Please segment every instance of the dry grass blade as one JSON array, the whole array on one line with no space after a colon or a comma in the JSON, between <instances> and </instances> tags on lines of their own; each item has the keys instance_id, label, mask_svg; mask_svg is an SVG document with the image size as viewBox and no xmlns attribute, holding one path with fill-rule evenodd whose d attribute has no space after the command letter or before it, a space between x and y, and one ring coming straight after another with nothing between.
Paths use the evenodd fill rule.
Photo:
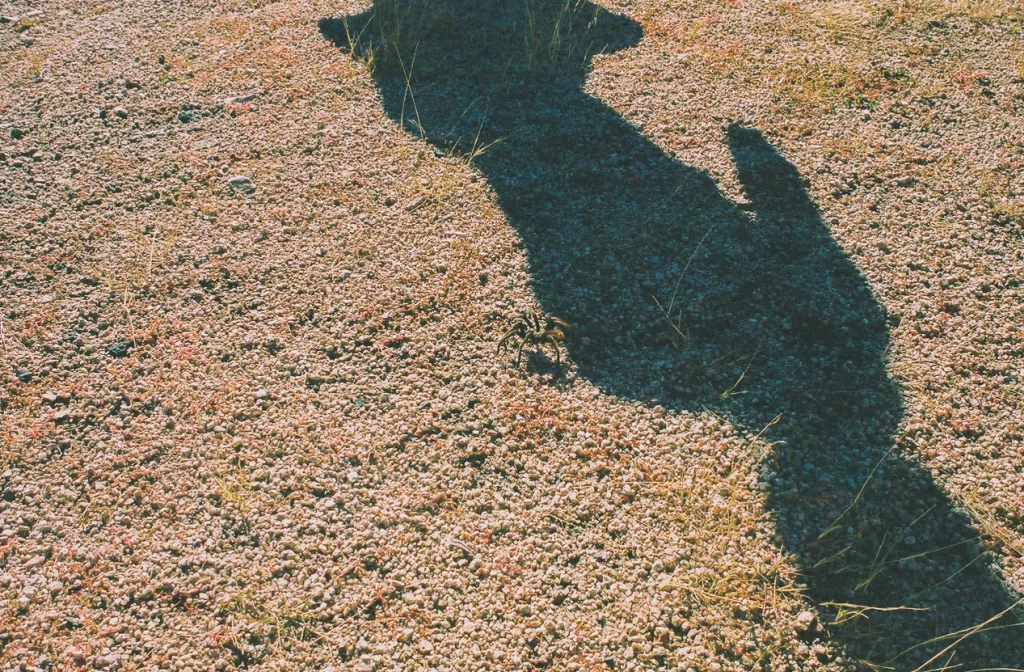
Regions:
<instances>
[{"instance_id":1,"label":"dry grass blade","mask_svg":"<svg viewBox=\"0 0 1024 672\"><path fill-rule=\"evenodd\" d=\"M3 316L0 314L0 343L2 343L5 357L9 359L8 341L3 321ZM31 356L34 356L34 353L16 338L12 337L11 341L26 353Z\"/></svg>"},{"instance_id":2,"label":"dry grass blade","mask_svg":"<svg viewBox=\"0 0 1024 672\"><path fill-rule=\"evenodd\" d=\"M721 393L722 399L728 399L744 392L736 392L736 390L742 382L760 351L764 341L763 336L754 352L749 358L747 364L735 382L726 390Z\"/></svg>"},{"instance_id":3,"label":"dry grass blade","mask_svg":"<svg viewBox=\"0 0 1024 672\"><path fill-rule=\"evenodd\" d=\"M122 297L122 305L129 324L130 336L134 347L139 347L136 338L136 332L132 315L129 303L129 285L126 283Z\"/></svg>"},{"instance_id":4,"label":"dry grass blade","mask_svg":"<svg viewBox=\"0 0 1024 672\"><path fill-rule=\"evenodd\" d=\"M823 602L821 606L837 608L838 612L836 618L833 622L834 625L839 625L857 618L870 618L867 614L871 612L885 613L894 612L912 611L923 612L929 611L929 608L919 607L902 606L886 607L881 607L843 602Z\"/></svg>"},{"instance_id":5,"label":"dry grass blade","mask_svg":"<svg viewBox=\"0 0 1024 672\"><path fill-rule=\"evenodd\" d=\"M861 498L868 484L883 462L896 447L895 442L878 461L862 484L857 494L851 502L835 520L819 534L818 538L821 539L831 534L840 529L839 522L854 508Z\"/></svg>"},{"instance_id":6,"label":"dry grass blade","mask_svg":"<svg viewBox=\"0 0 1024 672\"><path fill-rule=\"evenodd\" d=\"M413 54L409 69L407 70L400 53L395 53L402 70L405 82L405 91L403 97L400 123L404 126L405 118L405 106L407 98L411 100L416 118L416 126L421 140L427 140L426 132L423 126L415 96L412 87L411 80L412 72L415 66L416 56L418 52L418 45Z\"/></svg>"},{"instance_id":7,"label":"dry grass blade","mask_svg":"<svg viewBox=\"0 0 1024 672\"><path fill-rule=\"evenodd\" d=\"M923 672L932 663L938 660L946 654L955 650L956 646L968 639L982 632L1003 628L1024 627L1024 622L995 628L986 628L989 624L993 623L1023 604L1024 598L1016 602L993 616L974 626L928 640L907 649L895 657L891 662L918 648L950 639L957 638L953 642L914 669L913 672Z\"/></svg>"},{"instance_id":8,"label":"dry grass blade","mask_svg":"<svg viewBox=\"0 0 1024 672\"><path fill-rule=\"evenodd\" d=\"M711 234L719 225L715 224L707 230L693 250L686 264L678 277L667 307L663 306L658 297L652 294L652 298L660 311L665 322L678 338L689 347L690 337L688 332L684 332L682 324L682 314L673 322L672 312L675 307L682 281L704 243ZM683 185L679 185L669 198L670 201L678 192ZM645 225L655 216L652 212Z\"/></svg>"},{"instance_id":9,"label":"dry grass blade","mask_svg":"<svg viewBox=\"0 0 1024 672\"><path fill-rule=\"evenodd\" d=\"M978 505L976 495L965 494L957 497L957 501L969 512L974 520L978 522L984 535L991 539L996 540L1019 557L1024 557L1024 544L1014 537L1012 532L998 522L993 515Z\"/></svg>"}]
</instances>

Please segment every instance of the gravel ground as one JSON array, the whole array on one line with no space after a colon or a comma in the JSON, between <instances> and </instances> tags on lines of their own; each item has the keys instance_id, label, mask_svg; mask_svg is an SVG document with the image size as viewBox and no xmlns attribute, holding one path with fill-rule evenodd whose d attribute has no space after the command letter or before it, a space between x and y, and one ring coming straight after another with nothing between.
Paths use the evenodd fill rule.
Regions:
<instances>
[{"instance_id":1,"label":"gravel ground","mask_svg":"<svg viewBox=\"0 0 1024 672\"><path fill-rule=\"evenodd\" d=\"M1008 0L797 2L607 0L562 13L560 3L406 2L399 36L360 4L311 0L0 3L0 461L0 669L211 670L823 670L1024 668L1021 597L1024 586L1024 333L1024 7ZM496 343L524 311L553 312L571 323L559 368L550 345L496 355Z\"/></svg>"}]
</instances>

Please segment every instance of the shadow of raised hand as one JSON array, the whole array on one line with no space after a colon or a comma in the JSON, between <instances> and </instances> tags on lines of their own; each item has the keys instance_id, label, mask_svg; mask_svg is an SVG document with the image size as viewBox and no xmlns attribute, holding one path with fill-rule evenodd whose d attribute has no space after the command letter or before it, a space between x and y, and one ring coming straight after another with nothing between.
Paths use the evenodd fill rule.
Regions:
<instances>
[{"instance_id":1,"label":"shadow of raised hand","mask_svg":"<svg viewBox=\"0 0 1024 672\"><path fill-rule=\"evenodd\" d=\"M896 657L910 646L976 625L1010 606L1014 600L984 557L969 526L925 473L902 460L893 448L903 412L899 394L886 370L888 336L884 312L861 275L832 239L795 168L754 129L734 125L726 135L749 205L744 212L723 196L707 174L672 159L605 104L582 91L592 56L637 45L642 35L638 24L586 2L457 0L406 2L378 0L376 7L360 15L321 21L323 35L370 64L387 114L413 134L449 152L463 153L484 173L505 214L523 238L537 297L545 310L568 318L584 336L567 346L580 374L613 396L661 404L677 411L713 411L755 432L782 416L769 432L780 447L762 468L782 545L798 558L816 603L865 605L864 616L832 629L854 657L910 670L948 646L964 669L1018 665L1024 660L1024 640L1014 627L935 641ZM1011 612L998 625L1013 624Z\"/></svg>"}]
</instances>

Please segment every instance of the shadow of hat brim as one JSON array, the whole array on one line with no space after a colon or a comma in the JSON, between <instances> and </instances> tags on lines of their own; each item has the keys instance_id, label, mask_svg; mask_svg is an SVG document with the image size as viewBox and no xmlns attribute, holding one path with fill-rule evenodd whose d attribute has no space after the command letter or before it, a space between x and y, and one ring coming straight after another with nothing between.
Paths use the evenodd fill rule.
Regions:
<instances>
[{"instance_id":1,"label":"shadow of hat brim","mask_svg":"<svg viewBox=\"0 0 1024 672\"><path fill-rule=\"evenodd\" d=\"M569 11L563 2L549 2L540 7L517 3L502 4L503 21L495 22L492 15L495 11L485 2L462 0L451 4L458 6L458 11L449 11L448 16L457 27L487 22L497 25L489 36L495 41L521 42L537 30L538 13L548 19L549 25L544 29L558 31L563 37L578 40L578 49L584 54L583 65L597 54L610 53L637 46L643 36L641 25L626 16L611 12L590 2L581 3ZM372 7L362 12L348 16L323 18L319 22L319 31L327 39L347 53L363 58L382 45L387 46L378 8ZM416 50L430 48L429 43L438 31L432 21L440 15L436 4L420 2L407 5L402 13L386 20L402 27L413 29L412 44ZM435 41L443 45L446 38L460 38L448 34ZM570 18L567 22L560 20L568 10Z\"/></svg>"},{"instance_id":2,"label":"shadow of hat brim","mask_svg":"<svg viewBox=\"0 0 1024 672\"><path fill-rule=\"evenodd\" d=\"M350 16L322 18L318 23L318 29L323 37L345 52L358 57L365 57L363 46L379 38L379 32L374 27L374 11L370 9L358 14Z\"/></svg>"}]
</instances>

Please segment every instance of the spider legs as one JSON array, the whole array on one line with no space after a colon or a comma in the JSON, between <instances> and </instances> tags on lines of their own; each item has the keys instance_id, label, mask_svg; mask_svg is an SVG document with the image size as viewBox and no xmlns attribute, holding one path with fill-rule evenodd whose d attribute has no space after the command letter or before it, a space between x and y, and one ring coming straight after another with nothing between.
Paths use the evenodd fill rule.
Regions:
<instances>
[{"instance_id":1,"label":"spider legs","mask_svg":"<svg viewBox=\"0 0 1024 672\"><path fill-rule=\"evenodd\" d=\"M507 343L513 334L515 330L511 330L502 337L498 343L496 350L497 353L501 353L504 348L506 348Z\"/></svg>"},{"instance_id":2,"label":"spider legs","mask_svg":"<svg viewBox=\"0 0 1024 672\"><path fill-rule=\"evenodd\" d=\"M529 339L524 337L520 343L517 352L516 365L517 369L520 366L522 357L523 350Z\"/></svg>"},{"instance_id":3,"label":"spider legs","mask_svg":"<svg viewBox=\"0 0 1024 672\"><path fill-rule=\"evenodd\" d=\"M499 342L496 349L498 353L508 346L508 343L511 338L516 335L523 336L526 329L521 322L516 324L506 332Z\"/></svg>"},{"instance_id":4,"label":"spider legs","mask_svg":"<svg viewBox=\"0 0 1024 672\"><path fill-rule=\"evenodd\" d=\"M555 351L556 355L556 363L559 368L561 367L561 355L559 343L557 339L551 334L546 335L546 340L551 343Z\"/></svg>"}]
</instances>

